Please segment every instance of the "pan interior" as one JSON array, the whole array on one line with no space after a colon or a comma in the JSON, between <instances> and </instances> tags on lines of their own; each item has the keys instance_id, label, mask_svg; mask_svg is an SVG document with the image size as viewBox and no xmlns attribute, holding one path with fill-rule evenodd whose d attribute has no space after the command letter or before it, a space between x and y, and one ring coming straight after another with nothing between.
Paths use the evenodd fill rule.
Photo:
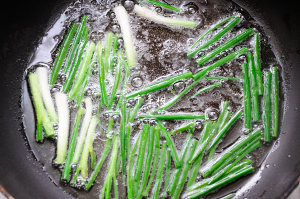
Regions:
<instances>
[{"instance_id":1,"label":"pan interior","mask_svg":"<svg viewBox=\"0 0 300 199\"><path fill-rule=\"evenodd\" d=\"M234 3L223 0L200 1L175 1L174 3L184 10L181 14L175 13L156 7L155 11L165 16L176 16L199 21L198 27L192 30L188 29L172 28L156 24L130 13L131 24L135 41L137 56L137 66L131 69L129 91L149 84L154 81L170 77L176 73L187 71L197 72L199 68L194 60L186 59L186 51L193 41L213 24L233 15L239 15L242 19L237 28L225 35L215 46L219 46L240 31L252 27L261 34L261 50L262 70L268 70L271 65L279 66L269 44L268 37L254 19L243 9ZM118 2L108 1L90 1L77 1L69 6L63 13L59 15L56 22L49 28L35 52L26 72L34 70L38 66L52 67L59 49L68 29L72 23L78 22L83 14L88 16L88 26L90 30L89 39L95 42L105 40L105 34L108 30L120 35L120 29L111 8L115 6ZM35 142L35 122L32 105L28 91L27 81L23 81L23 105L25 133L30 147L37 160L42 164L45 171L54 182L76 198L98 198L106 174L107 164L102 168L93 188L88 192L65 185L60 181L61 169L52 164L55 156L55 140L46 140L41 144ZM222 100L230 102L230 111L234 113L241 109L243 105L242 86L241 82L224 82L222 86L200 96L193 100L188 100L188 96L184 96L179 103L167 110L171 113L181 112L196 113L208 113L212 119L217 118ZM140 113L145 113L156 108L169 100L174 95L167 89L156 92L153 96L148 95L144 99L144 103ZM236 60L223 65L212 72L210 76L231 76L242 78L241 64L246 60L242 57ZM216 153L220 153L224 149L232 144L238 137L248 132L243 130L243 121L239 120L217 149ZM92 97L96 110L99 98L98 70L96 68L87 87L86 95ZM207 198L216 198L241 189L246 182L253 177L249 175L211 195ZM250 157L253 161L257 172L270 149L272 145L263 145L259 149L252 153ZM94 143L97 159L101 155L105 142L105 137L98 127ZM173 137L176 147L179 151L187 133L183 132ZM177 122L166 122L165 126L172 131L184 123L178 120ZM173 85L174 92L178 93L188 85L184 82L179 82ZM101 113L101 125L105 130L110 115L106 113ZM61 75L56 86L50 91L53 93L61 89L65 77ZM126 193L119 174L119 188L120 198L125 198ZM203 121L197 121L195 137L199 138L203 125ZM215 82L211 80L201 83L190 92L194 93L199 89ZM235 49L246 46L250 48L254 41L250 38L236 47ZM74 103L70 102L71 118L73 122L77 112ZM134 123L134 134L140 132L143 122ZM214 61L232 52L231 50L217 57ZM262 127L262 122L257 122L254 127L258 128ZM136 101L132 100L129 104L134 105ZM124 45L121 38L120 46ZM274 142L277 146L280 142ZM202 53L208 52L210 48ZM116 117L116 122L120 118ZM73 127L72 121L70 127Z\"/></svg>"}]
</instances>

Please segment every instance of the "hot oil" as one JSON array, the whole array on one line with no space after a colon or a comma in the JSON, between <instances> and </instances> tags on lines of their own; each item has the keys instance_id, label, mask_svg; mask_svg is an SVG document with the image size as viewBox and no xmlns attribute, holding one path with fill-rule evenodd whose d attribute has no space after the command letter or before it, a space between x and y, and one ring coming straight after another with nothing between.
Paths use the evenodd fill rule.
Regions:
<instances>
[{"instance_id":1,"label":"hot oil","mask_svg":"<svg viewBox=\"0 0 300 199\"><path fill-rule=\"evenodd\" d=\"M187 59L186 54L187 49L198 37L215 24L232 15L237 15L241 17L241 21L235 28L206 50L202 54L220 45L240 32L250 27L259 31L261 36L262 62L262 70L267 70L269 65L276 63L275 57L261 28L256 23L243 9L232 3L224 0L202 0L198 1L170 1L170 3L182 9L182 13L176 13L146 4L144 4L162 15L169 17L173 16L198 21L198 25L196 29L176 28L159 25L137 16L131 12L133 3L126 1L124 5L129 10L131 23L136 51L137 63L136 67L130 69L130 77L127 92L133 91L160 80L188 71L196 72L202 68L197 66L194 59ZM79 23L82 15L88 15L87 25L90 29L89 40L96 41L105 41L105 35L108 30L120 35L119 47L123 47L123 40L120 34L120 28L111 8L119 3L112 1L77 1L72 4L61 14L42 39L29 64L28 71L34 70L35 67L40 65L52 68L60 47L68 29L72 23ZM34 114L27 87L26 81L23 83L23 95L24 125L27 138L31 149L36 158L41 164L51 180L65 191L78 198L98 198L105 178L110 158L108 157L101 170L93 188L87 192L67 186L60 181L62 168L56 167L53 163L55 159L55 139L46 140L42 143L35 143L35 137ZM175 113L180 112L198 114L209 114L211 120L216 120L220 111L222 101L230 101L229 109L233 114L243 107L242 83L237 81L223 81L221 86L199 95L190 101L189 97L199 89L217 82L217 80L203 80L197 85L177 103L162 113ZM147 114L151 111L155 112L157 108L161 106L191 83L189 79L172 84L170 88L166 88L143 97L144 101L139 113ZM103 107L100 111L101 125L97 127L94 144L95 152L98 160L102 153L106 139L105 133L109 118L113 117L116 121L114 131L119 132L119 116L112 113L107 113ZM245 57L241 57L235 60L223 65L209 73L209 76L225 76L242 78L241 64L246 61ZM97 112L99 98L98 67L97 63L87 86L85 95L92 98L94 114ZM216 151L218 154L242 135L248 133L243 127L241 118L230 131ZM254 161L254 166L258 169L270 149L270 145L264 145L249 157ZM237 182L208 197L215 198L237 190L250 178L245 177ZM187 132L183 132L172 136L179 154ZM169 131L188 123L185 121L172 121L163 123ZM71 113L70 133L72 130L77 111L75 102L69 102ZM155 123L151 121L136 121L133 126L132 139L141 130L144 122ZM56 86L50 91L53 93L61 89L66 77L60 73ZM126 191L120 174L118 180L120 198L126 198ZM204 121L197 121L194 137L199 138L202 130ZM251 38L239 44L234 50L244 47L251 47ZM113 73L107 77L107 90L110 91L113 83ZM215 58L207 64L212 63L221 57L233 52L232 49ZM203 43L213 36L219 29L203 39ZM136 100L129 100L128 108L132 108ZM262 123L256 123L256 127L261 127Z\"/></svg>"}]
</instances>

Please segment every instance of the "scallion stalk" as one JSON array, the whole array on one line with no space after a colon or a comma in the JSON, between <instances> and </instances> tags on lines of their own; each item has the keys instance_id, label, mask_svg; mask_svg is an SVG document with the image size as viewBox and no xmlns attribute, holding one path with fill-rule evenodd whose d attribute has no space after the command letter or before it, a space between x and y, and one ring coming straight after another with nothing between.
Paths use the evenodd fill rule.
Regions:
<instances>
[{"instance_id":1,"label":"scallion stalk","mask_svg":"<svg viewBox=\"0 0 300 199\"><path fill-rule=\"evenodd\" d=\"M57 58L54 65L50 79L50 84L52 88L55 83L57 78L57 77L62 66L63 62L66 57L68 51L73 38L75 34L77 28L77 24L73 24L69 30L66 37L63 42L61 47Z\"/></svg>"},{"instance_id":2,"label":"scallion stalk","mask_svg":"<svg viewBox=\"0 0 300 199\"><path fill-rule=\"evenodd\" d=\"M197 23L193 21L190 21L183 19L174 18L170 17L166 17L158 15L157 13L147 8L136 4L133 11L139 15L140 16L155 22L161 24L162 24L170 26L179 26L189 28L195 28L197 25Z\"/></svg>"},{"instance_id":3,"label":"scallion stalk","mask_svg":"<svg viewBox=\"0 0 300 199\"><path fill-rule=\"evenodd\" d=\"M117 19L120 25L122 34L124 41L124 45L129 66L135 66L136 62L135 57L135 50L134 46L132 33L131 28L129 21L129 16L126 10L122 5L118 6L113 9Z\"/></svg>"},{"instance_id":4,"label":"scallion stalk","mask_svg":"<svg viewBox=\"0 0 300 199\"><path fill-rule=\"evenodd\" d=\"M58 117L58 125L57 144L57 149L56 158L55 162L58 164L63 164L65 160L67 151L69 134L69 130L70 114L67 97L66 94L59 92L58 91L55 95L56 105L57 105Z\"/></svg>"}]
</instances>

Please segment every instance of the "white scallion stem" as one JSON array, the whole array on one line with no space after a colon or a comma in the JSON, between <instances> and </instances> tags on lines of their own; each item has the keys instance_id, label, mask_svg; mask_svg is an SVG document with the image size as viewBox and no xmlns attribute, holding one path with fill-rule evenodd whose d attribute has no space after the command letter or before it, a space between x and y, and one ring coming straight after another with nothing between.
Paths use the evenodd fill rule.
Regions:
<instances>
[{"instance_id":1,"label":"white scallion stem","mask_svg":"<svg viewBox=\"0 0 300 199\"><path fill-rule=\"evenodd\" d=\"M82 124L80 133L79 137L77 141L76 147L72 163L74 164L78 163L82 150L83 146L90 123L92 116L92 104L91 97L90 99L89 97L84 100L85 104L86 111L84 119Z\"/></svg>"},{"instance_id":2,"label":"white scallion stem","mask_svg":"<svg viewBox=\"0 0 300 199\"><path fill-rule=\"evenodd\" d=\"M157 13L145 7L139 6L140 5L135 5L134 10L132 10L140 16L148 19L157 23L172 26L180 26L190 28L195 28L197 24L197 22L185 20L186 19L181 19L170 17L166 17L158 15Z\"/></svg>"},{"instance_id":3,"label":"white scallion stem","mask_svg":"<svg viewBox=\"0 0 300 199\"><path fill-rule=\"evenodd\" d=\"M129 16L127 12L123 6L118 6L114 8L114 11L116 15L116 17L120 25L124 41L124 45L127 57L129 67L130 66L135 66L136 62L135 57L135 50L134 46L132 33L129 21Z\"/></svg>"},{"instance_id":4,"label":"white scallion stem","mask_svg":"<svg viewBox=\"0 0 300 199\"><path fill-rule=\"evenodd\" d=\"M56 163L59 164L63 164L65 160L68 144L69 131L70 115L67 98L67 95L63 93L59 92L55 93L55 97L58 113L58 126L57 145L57 152Z\"/></svg>"},{"instance_id":5,"label":"white scallion stem","mask_svg":"<svg viewBox=\"0 0 300 199\"><path fill-rule=\"evenodd\" d=\"M57 123L57 115L55 109L53 100L50 93L50 90L48 82L48 69L47 69L44 67L38 67L36 71L36 73L38 76L39 82L39 86L42 96L43 101L50 118L52 122Z\"/></svg>"},{"instance_id":6,"label":"white scallion stem","mask_svg":"<svg viewBox=\"0 0 300 199\"><path fill-rule=\"evenodd\" d=\"M88 176L88 163L89 151L92 141L93 143L93 138L95 131L96 128L99 121L97 117L95 116L93 116L90 123L87 134L83 150L82 155L80 160L80 164L79 166L81 169L81 175L83 178L87 178Z\"/></svg>"}]
</instances>

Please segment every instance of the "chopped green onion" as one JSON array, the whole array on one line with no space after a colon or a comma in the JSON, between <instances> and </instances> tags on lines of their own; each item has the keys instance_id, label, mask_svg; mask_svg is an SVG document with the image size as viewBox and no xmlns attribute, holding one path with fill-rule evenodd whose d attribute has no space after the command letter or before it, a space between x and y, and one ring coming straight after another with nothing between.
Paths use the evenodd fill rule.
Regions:
<instances>
[{"instance_id":1,"label":"chopped green onion","mask_svg":"<svg viewBox=\"0 0 300 199\"><path fill-rule=\"evenodd\" d=\"M51 87L55 84L58 74L62 66L63 62L66 57L68 51L73 38L75 34L77 28L77 24L73 24L68 32L66 37L63 42L53 68L50 80L50 83Z\"/></svg>"},{"instance_id":2,"label":"chopped green onion","mask_svg":"<svg viewBox=\"0 0 300 199\"><path fill-rule=\"evenodd\" d=\"M198 143L197 141L193 139L187 155L187 158L183 167L182 170L179 180L177 183L177 185L174 194L172 195L172 199L178 199L184 187L186 180L188 176L189 171L192 165L190 162L189 164L189 162L193 156Z\"/></svg>"},{"instance_id":3,"label":"chopped green onion","mask_svg":"<svg viewBox=\"0 0 300 199\"><path fill-rule=\"evenodd\" d=\"M259 93L257 85L256 73L253 59L253 55L251 54L249 54L247 55L248 67L250 79L251 89L252 107L252 117L254 121L258 121L259 119Z\"/></svg>"},{"instance_id":4,"label":"chopped green onion","mask_svg":"<svg viewBox=\"0 0 300 199\"><path fill-rule=\"evenodd\" d=\"M264 135L263 137L264 141L269 142L271 141L271 101L272 83L272 73L270 72L265 72L264 75L264 86L263 105L263 117L264 131Z\"/></svg>"},{"instance_id":5,"label":"chopped green onion","mask_svg":"<svg viewBox=\"0 0 300 199\"><path fill-rule=\"evenodd\" d=\"M69 98L74 98L77 94L83 82L87 72L89 63L90 63L92 56L94 52L95 47L95 43L91 42L90 42L88 46L82 63L80 69L73 87L69 94Z\"/></svg>"},{"instance_id":6,"label":"chopped green onion","mask_svg":"<svg viewBox=\"0 0 300 199\"><path fill-rule=\"evenodd\" d=\"M149 176L149 172L150 173L152 159L154 146L155 142L154 142L156 138L155 137L155 127L151 125L149 138L148 140L147 155L145 163L145 166L143 174L141 183L138 194L137 195L137 199L138 199L142 198L143 190L145 190ZM159 141L159 138L158 139Z\"/></svg>"},{"instance_id":7,"label":"chopped green onion","mask_svg":"<svg viewBox=\"0 0 300 199\"><path fill-rule=\"evenodd\" d=\"M81 175L83 178L87 178L88 176L88 163L89 151L90 143L92 142L95 131L96 128L99 122L97 117L95 116L93 116L90 123L87 134L85 142L82 153L79 165L78 167L81 171Z\"/></svg>"},{"instance_id":8,"label":"chopped green onion","mask_svg":"<svg viewBox=\"0 0 300 199\"><path fill-rule=\"evenodd\" d=\"M139 119L148 119L165 120L177 120L194 119L205 119L205 115L199 115L183 114L174 114L170 115L141 115L140 114Z\"/></svg>"},{"instance_id":9,"label":"chopped green onion","mask_svg":"<svg viewBox=\"0 0 300 199\"><path fill-rule=\"evenodd\" d=\"M147 185L146 189L140 191L143 191L143 196L146 197L148 196L151 186L153 182L158 165L159 161L160 142L160 130L158 127L155 132L155 144L154 157L152 167L151 175Z\"/></svg>"},{"instance_id":10,"label":"chopped green onion","mask_svg":"<svg viewBox=\"0 0 300 199\"><path fill-rule=\"evenodd\" d=\"M85 26L85 25L87 21L87 16L83 16L81 21L80 25L77 30L73 43L68 56L64 67L64 71L62 71L66 74L72 62L74 53L77 48L77 47L79 43L79 41L82 36Z\"/></svg>"},{"instance_id":11,"label":"chopped green onion","mask_svg":"<svg viewBox=\"0 0 300 199\"><path fill-rule=\"evenodd\" d=\"M167 156L166 165L165 178L164 182L163 195L162 193L163 198L166 198L167 196L167 190L170 179L171 163L171 151L169 150L167 150Z\"/></svg>"},{"instance_id":12,"label":"chopped green onion","mask_svg":"<svg viewBox=\"0 0 300 199\"><path fill-rule=\"evenodd\" d=\"M137 192L139 187L142 170L144 164L144 160L146 148L147 142L149 136L148 136L150 128L150 125L146 124L145 124L143 128L142 134L139 146L139 152L138 154L136 166L134 178L134 194L135 196Z\"/></svg>"},{"instance_id":13,"label":"chopped green onion","mask_svg":"<svg viewBox=\"0 0 300 199\"><path fill-rule=\"evenodd\" d=\"M152 198L154 199L158 199L159 197L160 190L162 182L162 177L164 169L166 155L167 147L167 143L165 142L163 142L161 153L160 155L159 166L157 170L156 177L156 182L154 186L153 194Z\"/></svg>"},{"instance_id":14,"label":"chopped green onion","mask_svg":"<svg viewBox=\"0 0 300 199\"><path fill-rule=\"evenodd\" d=\"M193 198L199 198L206 195L219 188L227 184L228 184L237 179L254 171L254 169L252 166L248 165L233 173L231 173L226 176L213 184L206 186L202 188L197 189L191 192L186 193L183 197L188 199Z\"/></svg>"},{"instance_id":15,"label":"chopped green onion","mask_svg":"<svg viewBox=\"0 0 300 199\"><path fill-rule=\"evenodd\" d=\"M191 58L193 57L200 52L211 45L217 41L228 32L240 21L240 17L236 17L229 23L220 31L209 40L205 43L196 49L192 52L189 52L187 56L189 57L187 58Z\"/></svg>"},{"instance_id":16,"label":"chopped green onion","mask_svg":"<svg viewBox=\"0 0 300 199\"><path fill-rule=\"evenodd\" d=\"M193 95L188 99L194 98L198 95L209 90L213 89L222 85L222 83L218 82L216 83L211 85L203 88L198 91Z\"/></svg>"},{"instance_id":17,"label":"chopped green onion","mask_svg":"<svg viewBox=\"0 0 300 199\"><path fill-rule=\"evenodd\" d=\"M114 61L117 56L116 57L116 53L118 46L118 39L119 39L118 35L115 35L114 38L113 45L110 62L110 67L109 65L110 70L112 70L114 65Z\"/></svg>"},{"instance_id":18,"label":"chopped green onion","mask_svg":"<svg viewBox=\"0 0 300 199\"><path fill-rule=\"evenodd\" d=\"M161 107L157 109L160 111L166 110L166 109L170 107L174 104L182 97L192 89L198 82L202 80L205 76L202 76L200 77L188 86L180 93L172 99L167 103Z\"/></svg>"},{"instance_id":19,"label":"chopped green onion","mask_svg":"<svg viewBox=\"0 0 300 199\"><path fill-rule=\"evenodd\" d=\"M171 85L172 84L178 81L192 77L192 73L190 72L186 72L166 79L153 84L149 85L144 88L137 91L135 91L126 95L126 99L132 98L137 96L147 94L158 90Z\"/></svg>"},{"instance_id":20,"label":"chopped green onion","mask_svg":"<svg viewBox=\"0 0 300 199\"><path fill-rule=\"evenodd\" d=\"M79 138L77 140L76 147L72 163L74 164L78 163L80 156L82 152L82 150L88 129L92 116L92 103L91 98L86 98L85 101L85 105L86 111L84 119L82 124L81 127Z\"/></svg>"},{"instance_id":21,"label":"chopped green onion","mask_svg":"<svg viewBox=\"0 0 300 199\"><path fill-rule=\"evenodd\" d=\"M134 120L137 114L137 113L141 106L143 102L143 99L140 97L139 97L133 109L132 114L131 114L129 119L129 123L133 123Z\"/></svg>"},{"instance_id":22,"label":"chopped green onion","mask_svg":"<svg viewBox=\"0 0 300 199\"><path fill-rule=\"evenodd\" d=\"M197 23L193 21L189 21L184 19L173 18L171 17L166 17L158 15L157 13L145 7L142 7L136 4L133 11L139 15L140 16L155 22L161 24L167 25L170 26L180 26L188 28L195 28L197 25Z\"/></svg>"},{"instance_id":23,"label":"chopped green onion","mask_svg":"<svg viewBox=\"0 0 300 199\"><path fill-rule=\"evenodd\" d=\"M195 41L194 43L189 49L188 51L192 51L199 42L207 35L213 31L220 26L224 24L228 21L232 19L234 16L232 16L220 22L214 26L210 29L197 39L196 43Z\"/></svg>"},{"instance_id":24,"label":"chopped green onion","mask_svg":"<svg viewBox=\"0 0 300 199\"><path fill-rule=\"evenodd\" d=\"M102 104L106 106L108 104L108 100L106 88L105 77L105 69L103 61L103 49L102 44L103 43L99 42L97 44L97 49L96 49L98 56L98 62L99 80L101 92L101 96Z\"/></svg>"},{"instance_id":25,"label":"chopped green onion","mask_svg":"<svg viewBox=\"0 0 300 199\"><path fill-rule=\"evenodd\" d=\"M126 168L125 169L126 153L126 140L125 133L126 135L127 114L126 105L126 101L124 100L121 105L121 113L120 130L120 148L122 164L122 172L123 176L125 176ZM129 155L128 153L127 156Z\"/></svg>"},{"instance_id":26,"label":"chopped green onion","mask_svg":"<svg viewBox=\"0 0 300 199\"><path fill-rule=\"evenodd\" d=\"M277 67L273 67L271 68L272 76L272 113L272 130L271 134L273 137L277 137L278 136L278 132L279 114L279 88L278 75L278 71Z\"/></svg>"},{"instance_id":27,"label":"chopped green onion","mask_svg":"<svg viewBox=\"0 0 300 199\"><path fill-rule=\"evenodd\" d=\"M75 57L73 62L66 80L64 85L63 88L63 92L67 93L70 89L73 83L73 81L74 79L79 66L82 60L82 56L87 43L88 33L89 29L86 27L85 27L81 40L82 40L79 45L77 49L76 50Z\"/></svg>"},{"instance_id":28,"label":"chopped green onion","mask_svg":"<svg viewBox=\"0 0 300 199\"><path fill-rule=\"evenodd\" d=\"M53 99L52 99L48 82L48 69L47 69L44 67L39 67L36 69L36 73L38 77L39 82L39 86L42 97L45 107L52 122L57 123L57 118L56 111L55 111Z\"/></svg>"},{"instance_id":29,"label":"chopped green onion","mask_svg":"<svg viewBox=\"0 0 300 199\"><path fill-rule=\"evenodd\" d=\"M120 82L122 69L121 68L121 53L119 50L118 54L118 58L116 70L115 78L112 90L110 99L108 104L108 108L106 109L110 110L112 107L112 105L115 100L116 95L119 85Z\"/></svg>"},{"instance_id":30,"label":"chopped green onion","mask_svg":"<svg viewBox=\"0 0 300 199\"><path fill-rule=\"evenodd\" d=\"M127 175L127 188L128 198L133 198L134 190L134 186L133 188L134 183L133 171L133 166L135 158L135 154L138 146L139 141L141 137L141 134L139 134L137 139L128 158Z\"/></svg>"},{"instance_id":31,"label":"chopped green onion","mask_svg":"<svg viewBox=\"0 0 300 199\"><path fill-rule=\"evenodd\" d=\"M179 128L168 133L171 135L173 135L177 133L182 132L189 129L194 127L195 126L195 122L192 122Z\"/></svg>"},{"instance_id":32,"label":"chopped green onion","mask_svg":"<svg viewBox=\"0 0 300 199\"><path fill-rule=\"evenodd\" d=\"M206 163L206 165L204 165L200 171L205 178L208 176L216 169L227 159L231 156L237 151L244 147L253 140L257 137L259 137L261 132L259 129L257 129L255 130L249 134L241 138L231 146L228 148L221 154L215 159L213 159Z\"/></svg>"},{"instance_id":33,"label":"chopped green onion","mask_svg":"<svg viewBox=\"0 0 300 199\"><path fill-rule=\"evenodd\" d=\"M113 146L111 154L111 158L107 175L106 176L104 184L100 198L104 196L101 196L105 194L105 198L110 198L111 190L111 184L114 179L116 176L116 166L118 154L119 144L119 138L115 137L114 138L112 142L113 142ZM113 191L115 191L115 199L118 195L118 193L117 189ZM116 186L113 187L116 188L118 187Z\"/></svg>"},{"instance_id":34,"label":"chopped green onion","mask_svg":"<svg viewBox=\"0 0 300 199\"><path fill-rule=\"evenodd\" d=\"M259 34L257 33L253 34L255 35L254 57L254 63L256 71L258 87L259 94L262 95L263 95L263 81L261 69L260 57L260 53L259 50L260 52L259 41Z\"/></svg>"},{"instance_id":35,"label":"chopped green onion","mask_svg":"<svg viewBox=\"0 0 300 199\"><path fill-rule=\"evenodd\" d=\"M66 160L66 162L64 166L64 169L62 175L62 179L68 181L70 177L71 167L72 160L73 158L76 141L77 136L81 119L82 114L84 114L85 110L81 108L79 108L76 118L70 143L68 153Z\"/></svg>"},{"instance_id":36,"label":"chopped green onion","mask_svg":"<svg viewBox=\"0 0 300 199\"><path fill-rule=\"evenodd\" d=\"M242 80L240 78L230 77L205 77L205 79L210 80L220 80L233 81L237 81L241 82Z\"/></svg>"},{"instance_id":37,"label":"chopped green onion","mask_svg":"<svg viewBox=\"0 0 300 199\"><path fill-rule=\"evenodd\" d=\"M104 54L104 64L105 72L108 72L108 70L110 67L110 62L112 54L111 53L112 48L113 44L113 40L114 34L111 32L107 32L106 34L106 38Z\"/></svg>"},{"instance_id":38,"label":"chopped green onion","mask_svg":"<svg viewBox=\"0 0 300 199\"><path fill-rule=\"evenodd\" d=\"M33 73L29 73L28 78L29 76L29 81L30 89L32 96L34 104L36 115L37 122L36 133L36 140L38 141L42 141L43 137L42 132L42 124L45 131L45 133L47 137L52 137L55 135L53 126L52 125L46 111L44 107L42 98L39 86L39 82L37 74Z\"/></svg>"},{"instance_id":39,"label":"chopped green onion","mask_svg":"<svg viewBox=\"0 0 300 199\"><path fill-rule=\"evenodd\" d=\"M158 127L159 127L163 135L166 140L169 147L171 151L172 156L175 164L176 169L177 168L181 167L181 163L180 163L176 149L173 141L170 137L167 131L161 122L157 120Z\"/></svg>"},{"instance_id":40,"label":"chopped green onion","mask_svg":"<svg viewBox=\"0 0 300 199\"><path fill-rule=\"evenodd\" d=\"M250 28L241 33L225 43L201 57L197 59L196 63L200 66L202 65L217 55L226 50L232 47L238 43L242 41L252 34L254 32L253 29Z\"/></svg>"},{"instance_id":41,"label":"chopped green onion","mask_svg":"<svg viewBox=\"0 0 300 199\"><path fill-rule=\"evenodd\" d=\"M230 129L240 116L241 116L242 112L240 109L231 119L231 120L227 122L227 123L217 134L212 142L212 143L207 150L208 151L210 151L213 147L217 145L225 133Z\"/></svg>"},{"instance_id":42,"label":"chopped green onion","mask_svg":"<svg viewBox=\"0 0 300 199\"><path fill-rule=\"evenodd\" d=\"M113 9L117 19L120 25L124 41L124 45L129 66L135 66L136 62L135 57L135 50L133 40L132 32L130 26L131 28L129 21L129 16L126 10L122 5L118 6Z\"/></svg>"},{"instance_id":43,"label":"chopped green onion","mask_svg":"<svg viewBox=\"0 0 300 199\"><path fill-rule=\"evenodd\" d=\"M250 83L248 71L248 65L247 63L243 63L242 65L243 79L243 91L244 109L244 128L249 129L251 129L251 98L250 87Z\"/></svg>"},{"instance_id":44,"label":"chopped green onion","mask_svg":"<svg viewBox=\"0 0 300 199\"><path fill-rule=\"evenodd\" d=\"M249 52L249 50L245 47L241 49L228 55L227 56L220 59L214 63L201 70L195 74L193 75L193 79L196 80L203 76L204 76L209 72L218 67L234 59L239 56L240 56Z\"/></svg>"},{"instance_id":45,"label":"chopped green onion","mask_svg":"<svg viewBox=\"0 0 300 199\"><path fill-rule=\"evenodd\" d=\"M65 160L66 156L68 143L69 133L70 112L69 109L68 104L67 97L64 93L58 92L55 94L55 98L57 107L59 123L58 124L57 143L57 149L56 158L55 162L58 164L63 164Z\"/></svg>"},{"instance_id":46,"label":"chopped green onion","mask_svg":"<svg viewBox=\"0 0 300 199\"><path fill-rule=\"evenodd\" d=\"M173 11L180 12L182 11L180 9L165 3L153 0L147 0L148 2L157 6L159 6Z\"/></svg>"}]
</instances>

